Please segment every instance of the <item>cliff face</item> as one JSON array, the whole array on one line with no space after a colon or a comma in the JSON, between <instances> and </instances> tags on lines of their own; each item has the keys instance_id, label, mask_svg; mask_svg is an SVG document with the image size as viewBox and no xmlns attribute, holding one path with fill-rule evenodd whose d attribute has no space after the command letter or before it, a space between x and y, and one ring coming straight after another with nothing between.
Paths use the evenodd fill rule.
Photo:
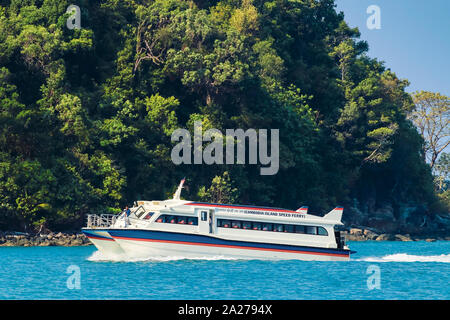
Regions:
<instances>
[{"instance_id":1,"label":"cliff face","mask_svg":"<svg viewBox=\"0 0 450 320\"><path fill-rule=\"evenodd\" d=\"M427 207L421 204L405 203L395 205L391 203L384 203L376 206L375 201L368 201L362 204L355 200L348 206L344 212L343 221L346 226L363 226L375 230L379 233L397 234L430 235L434 234L439 235L450 235L450 216L435 214L431 213Z\"/></svg>"}]
</instances>

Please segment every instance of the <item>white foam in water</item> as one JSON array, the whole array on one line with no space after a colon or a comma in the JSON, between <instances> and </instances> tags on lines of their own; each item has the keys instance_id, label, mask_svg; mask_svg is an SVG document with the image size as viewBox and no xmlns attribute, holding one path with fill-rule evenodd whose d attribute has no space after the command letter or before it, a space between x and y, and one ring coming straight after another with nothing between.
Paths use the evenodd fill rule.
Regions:
<instances>
[{"instance_id":1,"label":"white foam in water","mask_svg":"<svg viewBox=\"0 0 450 320\"><path fill-rule=\"evenodd\" d=\"M425 256L417 255L412 255L405 253L399 253L397 254L393 254L382 257L371 257L360 259L358 261L379 262L437 262L450 263L450 254L434 255Z\"/></svg>"},{"instance_id":2,"label":"white foam in water","mask_svg":"<svg viewBox=\"0 0 450 320\"><path fill-rule=\"evenodd\" d=\"M149 261L161 262L183 260L237 260L236 258L232 258L221 256L215 256L195 257L173 256L153 256L138 258L131 258L125 255L105 254L99 251L95 251L87 260L95 262L100 262L104 261L113 262L142 262Z\"/></svg>"},{"instance_id":3,"label":"white foam in water","mask_svg":"<svg viewBox=\"0 0 450 320\"><path fill-rule=\"evenodd\" d=\"M105 254L99 251L95 251L87 260L95 262L144 262L149 261L162 262L182 260L206 260L210 261L221 260L238 260L237 258L233 258L221 256L187 257L183 256L153 256L138 258L131 258L125 255ZM400 253L396 254L386 255L382 257L370 257L359 259L351 259L354 261L379 262L437 262L450 263L450 254L434 255L425 256L419 255L412 255L405 253Z\"/></svg>"}]
</instances>

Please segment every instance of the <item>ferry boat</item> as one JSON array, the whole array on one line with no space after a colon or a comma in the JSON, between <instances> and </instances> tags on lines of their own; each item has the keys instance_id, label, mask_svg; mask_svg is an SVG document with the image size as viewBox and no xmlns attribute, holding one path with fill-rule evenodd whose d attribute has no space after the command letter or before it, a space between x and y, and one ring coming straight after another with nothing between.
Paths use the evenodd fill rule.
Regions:
<instances>
[{"instance_id":1,"label":"ferry boat","mask_svg":"<svg viewBox=\"0 0 450 320\"><path fill-rule=\"evenodd\" d=\"M286 209L254 206L197 202L180 199L184 178L180 183L172 199L161 201L137 201L129 211L116 215L88 215L88 224L82 231L101 252L108 255L124 255L131 258L168 257L174 256L190 258L215 257L246 259L274 259L323 260L327 261L348 260L353 252L349 249L339 231L334 230L335 225L341 225L343 207L337 207L322 217L308 213L308 207L302 207L294 211Z\"/></svg>"}]
</instances>

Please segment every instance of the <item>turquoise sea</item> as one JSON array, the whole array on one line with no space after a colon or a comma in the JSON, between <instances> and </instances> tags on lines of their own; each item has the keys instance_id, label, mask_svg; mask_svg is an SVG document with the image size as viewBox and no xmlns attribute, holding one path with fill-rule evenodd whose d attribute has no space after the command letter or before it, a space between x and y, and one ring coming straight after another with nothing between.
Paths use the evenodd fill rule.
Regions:
<instances>
[{"instance_id":1,"label":"turquoise sea","mask_svg":"<svg viewBox=\"0 0 450 320\"><path fill-rule=\"evenodd\" d=\"M209 259L185 259L181 257L172 257L164 259L148 259L137 261L111 261L101 255L94 246L84 247L0 247L0 299L278 299L450 299L450 241L426 242L370 242L349 242L350 249L358 251L349 262L264 261L254 260L227 260L220 257Z\"/></svg>"}]
</instances>

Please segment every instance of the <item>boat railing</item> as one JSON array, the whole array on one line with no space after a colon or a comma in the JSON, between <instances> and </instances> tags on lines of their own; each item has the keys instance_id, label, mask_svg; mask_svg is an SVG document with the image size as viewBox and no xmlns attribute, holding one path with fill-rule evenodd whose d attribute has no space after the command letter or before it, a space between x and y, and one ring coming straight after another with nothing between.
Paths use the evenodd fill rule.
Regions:
<instances>
[{"instance_id":1,"label":"boat railing","mask_svg":"<svg viewBox=\"0 0 450 320\"><path fill-rule=\"evenodd\" d=\"M90 228L105 228L110 227L115 224L116 221L119 216L120 215L112 214L88 214L87 217L87 227Z\"/></svg>"}]
</instances>

